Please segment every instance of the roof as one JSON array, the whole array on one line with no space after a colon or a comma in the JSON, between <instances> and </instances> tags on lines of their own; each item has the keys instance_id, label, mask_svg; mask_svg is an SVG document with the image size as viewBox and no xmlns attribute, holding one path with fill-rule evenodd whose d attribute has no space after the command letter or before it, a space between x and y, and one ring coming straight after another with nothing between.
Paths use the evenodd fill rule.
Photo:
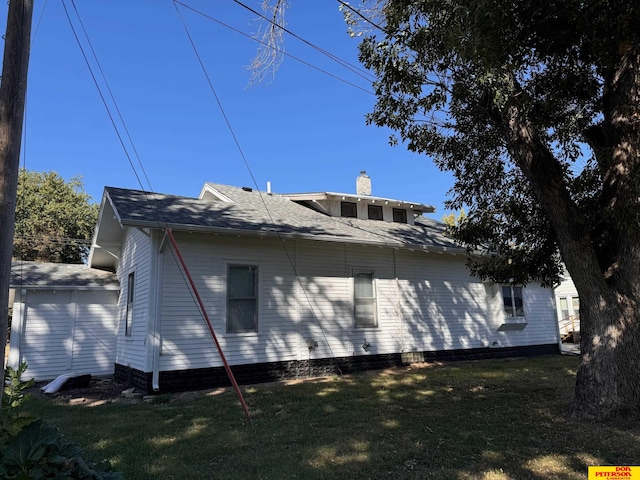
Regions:
<instances>
[{"instance_id":1,"label":"roof","mask_svg":"<svg viewBox=\"0 0 640 480\"><path fill-rule=\"evenodd\" d=\"M193 198L111 187L106 187L102 209L110 208L114 211L102 212L92 248L90 264L106 265L110 261L108 255L99 252L100 248L112 251L116 255L116 241L112 233L98 231L102 229L113 229L116 219L122 229L126 226L153 228L169 227L175 230L195 231L317 240L333 242L352 243L443 252L460 253L465 251L446 236L444 224L422 216L418 217L415 225L339 217L332 217L299 204L280 194L271 194L250 189L210 183L206 183L200 198Z\"/></svg>"},{"instance_id":2,"label":"roof","mask_svg":"<svg viewBox=\"0 0 640 480\"><path fill-rule=\"evenodd\" d=\"M120 289L116 274L79 264L43 263L39 262L14 260L12 263L10 284L10 288L85 288Z\"/></svg>"}]
</instances>

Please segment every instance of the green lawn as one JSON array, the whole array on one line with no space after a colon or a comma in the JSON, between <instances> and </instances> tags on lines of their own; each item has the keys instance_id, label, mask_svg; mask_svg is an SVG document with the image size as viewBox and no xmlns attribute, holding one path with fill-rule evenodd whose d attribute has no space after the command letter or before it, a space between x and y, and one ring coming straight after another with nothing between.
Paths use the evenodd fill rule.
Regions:
<instances>
[{"instance_id":1,"label":"green lawn","mask_svg":"<svg viewBox=\"0 0 640 480\"><path fill-rule=\"evenodd\" d=\"M578 422L568 417L578 357L551 356L547 357L462 362L374 372L293 384L268 384L242 388L254 421L255 431L246 424L240 404L231 390L213 394L159 396L152 404L115 402L100 406L66 405L43 399L31 398L26 409L59 426L67 437L86 448L86 456L95 461L107 459L130 479L382 479L586 479L587 465L637 465L640 461L640 422L605 424Z\"/></svg>"}]
</instances>

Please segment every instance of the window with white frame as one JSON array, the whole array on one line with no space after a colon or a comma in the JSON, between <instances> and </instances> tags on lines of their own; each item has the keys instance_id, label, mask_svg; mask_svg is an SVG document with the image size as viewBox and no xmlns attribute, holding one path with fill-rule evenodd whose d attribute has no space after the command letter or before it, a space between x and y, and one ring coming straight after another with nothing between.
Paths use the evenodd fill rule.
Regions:
<instances>
[{"instance_id":1,"label":"window with white frame","mask_svg":"<svg viewBox=\"0 0 640 480\"><path fill-rule=\"evenodd\" d=\"M125 314L125 336L132 336L132 327L134 307L134 299L135 279L135 275L133 271L128 275L127 284L126 311Z\"/></svg>"},{"instance_id":2,"label":"window with white frame","mask_svg":"<svg viewBox=\"0 0 640 480\"><path fill-rule=\"evenodd\" d=\"M562 320L567 319L570 317L570 313L569 309L568 300L566 297L561 297L559 300L560 311L561 313L561 318Z\"/></svg>"},{"instance_id":3,"label":"window with white frame","mask_svg":"<svg viewBox=\"0 0 640 480\"><path fill-rule=\"evenodd\" d=\"M226 314L227 332L230 333L256 332L258 324L258 267L254 265L245 265L231 264L227 266L227 309Z\"/></svg>"},{"instance_id":4,"label":"window with white frame","mask_svg":"<svg viewBox=\"0 0 640 480\"><path fill-rule=\"evenodd\" d=\"M373 272L367 271L353 271L354 313L354 323L355 327L376 327L377 325L375 285L375 281Z\"/></svg>"},{"instance_id":5,"label":"window with white frame","mask_svg":"<svg viewBox=\"0 0 640 480\"><path fill-rule=\"evenodd\" d=\"M502 292L504 308L507 317L524 317L525 315L523 301L523 286L502 285Z\"/></svg>"},{"instance_id":6,"label":"window with white frame","mask_svg":"<svg viewBox=\"0 0 640 480\"><path fill-rule=\"evenodd\" d=\"M572 316L579 319L579 297L572 296L574 297L559 297L558 302L560 311L561 319L566 319Z\"/></svg>"}]
</instances>

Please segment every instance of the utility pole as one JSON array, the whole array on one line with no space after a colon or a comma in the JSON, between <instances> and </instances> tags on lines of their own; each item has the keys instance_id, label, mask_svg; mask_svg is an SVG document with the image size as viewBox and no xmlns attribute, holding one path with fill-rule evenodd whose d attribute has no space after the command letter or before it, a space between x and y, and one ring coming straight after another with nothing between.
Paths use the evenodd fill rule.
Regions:
<instances>
[{"instance_id":1,"label":"utility pole","mask_svg":"<svg viewBox=\"0 0 640 480\"><path fill-rule=\"evenodd\" d=\"M33 0L9 0L4 52L0 85L0 353L2 357L3 374L8 324L8 304L16 204L17 187L27 80L33 7ZM0 388L0 406L1 401L4 388Z\"/></svg>"}]
</instances>

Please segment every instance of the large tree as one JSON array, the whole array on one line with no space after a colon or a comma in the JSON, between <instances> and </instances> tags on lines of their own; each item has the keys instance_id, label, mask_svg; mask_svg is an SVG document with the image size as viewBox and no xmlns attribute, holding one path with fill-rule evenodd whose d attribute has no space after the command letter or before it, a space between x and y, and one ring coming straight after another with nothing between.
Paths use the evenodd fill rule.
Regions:
<instances>
[{"instance_id":1,"label":"large tree","mask_svg":"<svg viewBox=\"0 0 640 480\"><path fill-rule=\"evenodd\" d=\"M38 172L21 169L18 178L14 247L14 259L31 260L61 263L83 263L86 259L98 213L98 205L91 202L91 198L84 190L83 183L78 176L66 182L57 172Z\"/></svg>"},{"instance_id":2,"label":"large tree","mask_svg":"<svg viewBox=\"0 0 640 480\"><path fill-rule=\"evenodd\" d=\"M640 32L640 2L605 0L392 0L375 3L381 13L360 46L360 61L375 72L377 103L368 118L370 123L391 128L410 150L430 155L440 168L456 174L447 208L468 210L466 220L457 227L456 237L472 250L487 254L470 260L473 272L492 281L525 284L536 280L551 286L557 279L563 261L580 294L581 352L575 391L574 412L581 417L602 418L640 414ZM350 20L362 21L361 11Z\"/></svg>"}]
</instances>

